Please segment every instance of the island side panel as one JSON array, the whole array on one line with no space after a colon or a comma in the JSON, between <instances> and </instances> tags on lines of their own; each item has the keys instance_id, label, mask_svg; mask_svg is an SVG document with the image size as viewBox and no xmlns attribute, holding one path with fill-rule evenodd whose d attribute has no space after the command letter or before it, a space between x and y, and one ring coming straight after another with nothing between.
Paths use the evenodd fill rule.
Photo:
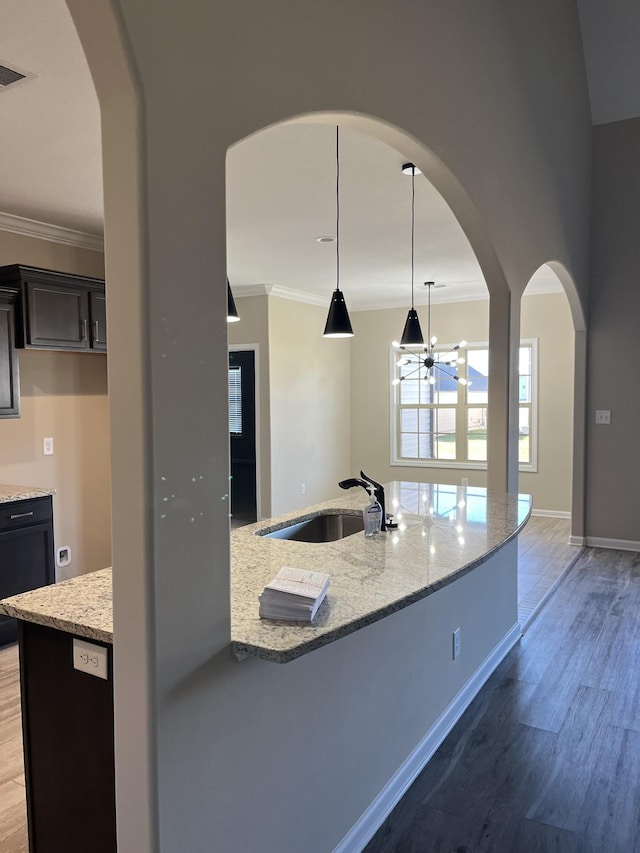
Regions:
<instances>
[{"instance_id":1,"label":"island side panel","mask_svg":"<svg viewBox=\"0 0 640 853\"><path fill-rule=\"evenodd\" d=\"M193 755L181 747L168 749L161 730L158 735L164 747L160 758L176 768L175 785L165 785L161 793L162 816L170 809L177 817L177 831L166 839L167 850L211 850L220 853L275 851L322 853L361 850L363 845L345 837L353 831L358 840L371 833L386 814L385 805L404 789L396 776L406 760L419 767L428 759L422 744L436 745L447 733L440 720L454 704L450 724L464 708L455 699L480 670L482 683L517 636L517 544L515 539L473 570L417 603L284 665L249 657L238 664L230 655L216 654L163 698L174 725L180 725L220 769L221 784L211 790L193 770ZM205 821L181 820L186 797L202 816L215 807L215 845ZM459 659L452 660L452 633L460 626L463 645Z\"/></svg>"},{"instance_id":2,"label":"island side panel","mask_svg":"<svg viewBox=\"0 0 640 853\"><path fill-rule=\"evenodd\" d=\"M30 853L45 853L56 850L72 853L116 853L114 759L112 654L109 645L107 681L73 669L73 635L50 628L21 621L19 627L22 710Z\"/></svg>"}]
</instances>

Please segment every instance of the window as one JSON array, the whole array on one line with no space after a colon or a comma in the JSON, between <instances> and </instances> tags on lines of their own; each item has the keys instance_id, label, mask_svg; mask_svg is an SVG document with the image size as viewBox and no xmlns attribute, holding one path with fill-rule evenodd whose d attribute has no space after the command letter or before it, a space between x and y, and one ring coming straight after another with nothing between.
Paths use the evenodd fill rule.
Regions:
<instances>
[{"instance_id":1,"label":"window","mask_svg":"<svg viewBox=\"0 0 640 853\"><path fill-rule=\"evenodd\" d=\"M402 376L402 382L392 387L392 465L486 468L487 450L489 353L487 343L469 344L459 354L466 362L455 368L467 384L463 385L439 369L434 370L434 384L424 381L424 370L416 372L415 363L400 366L397 349L392 349L392 377ZM536 391L537 339L521 340L519 359L519 462L521 470L536 470ZM439 352L445 353L451 351L444 347Z\"/></svg>"},{"instance_id":2,"label":"window","mask_svg":"<svg viewBox=\"0 0 640 853\"><path fill-rule=\"evenodd\" d=\"M229 413L229 430L232 435L242 435L242 381L241 366L237 366L229 366L228 373L228 391Z\"/></svg>"}]
</instances>

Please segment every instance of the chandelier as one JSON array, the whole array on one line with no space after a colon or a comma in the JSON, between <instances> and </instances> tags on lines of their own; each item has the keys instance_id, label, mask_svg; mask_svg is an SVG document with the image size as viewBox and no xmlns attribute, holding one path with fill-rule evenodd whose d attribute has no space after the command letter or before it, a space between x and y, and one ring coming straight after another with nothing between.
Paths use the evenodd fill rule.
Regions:
<instances>
[{"instance_id":1,"label":"chandelier","mask_svg":"<svg viewBox=\"0 0 640 853\"><path fill-rule=\"evenodd\" d=\"M398 385L405 379L420 379L431 385L435 385L437 374L440 379L443 375L454 380L461 385L470 385L466 378L458 376L457 366L465 363L465 359L459 355L459 351L466 346L467 341L461 341L453 347L446 351L436 352L437 337L431 335L431 289L434 285L433 280L424 283L428 288L428 343L419 349L394 341L392 345L401 352L396 364L396 371L398 375L392 380L392 385Z\"/></svg>"}]
</instances>

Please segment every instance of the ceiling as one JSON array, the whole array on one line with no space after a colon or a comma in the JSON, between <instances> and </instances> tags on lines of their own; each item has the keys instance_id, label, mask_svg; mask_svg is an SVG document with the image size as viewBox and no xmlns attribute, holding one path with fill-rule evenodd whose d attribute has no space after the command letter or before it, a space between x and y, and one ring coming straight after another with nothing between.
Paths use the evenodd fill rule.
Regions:
<instances>
[{"instance_id":1,"label":"ceiling","mask_svg":"<svg viewBox=\"0 0 640 853\"><path fill-rule=\"evenodd\" d=\"M0 162L0 223L3 213L99 236L102 232L102 200L99 108L88 68L64 0L2 0L0 64L28 74L27 79L0 90L0 116L3 150ZM269 129L235 146L229 151L227 169L229 278L237 296L266 284L324 304L335 284L335 243L316 243L316 236L335 236L335 126L293 123ZM341 129L340 236L341 284L351 310L408 304L411 275L411 178L402 175L403 154L374 139L347 128ZM578 0L594 124L640 115L640 3L634 0ZM434 302L486 297L486 288L477 262L452 212L429 183L421 175L416 180L416 230L415 263L416 302L426 302L425 280L435 280ZM544 291L561 289L553 273L542 268L529 287Z\"/></svg>"}]
</instances>

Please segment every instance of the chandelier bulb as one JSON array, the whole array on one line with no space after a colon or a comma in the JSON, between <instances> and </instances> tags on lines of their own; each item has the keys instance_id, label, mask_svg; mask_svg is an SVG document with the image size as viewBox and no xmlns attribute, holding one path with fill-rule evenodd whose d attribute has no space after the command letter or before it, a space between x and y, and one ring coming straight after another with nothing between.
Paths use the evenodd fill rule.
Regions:
<instances>
[{"instance_id":1,"label":"chandelier bulb","mask_svg":"<svg viewBox=\"0 0 640 853\"><path fill-rule=\"evenodd\" d=\"M459 382L460 385L467 385L467 381L465 378L461 378L456 375L455 377L454 375L454 379Z\"/></svg>"},{"instance_id":2,"label":"chandelier bulb","mask_svg":"<svg viewBox=\"0 0 640 853\"><path fill-rule=\"evenodd\" d=\"M429 384L431 385L435 385L435 376L432 374L430 374L429 377Z\"/></svg>"},{"instance_id":3,"label":"chandelier bulb","mask_svg":"<svg viewBox=\"0 0 640 853\"><path fill-rule=\"evenodd\" d=\"M395 386L399 385L401 380L398 378L394 378L392 381L392 385Z\"/></svg>"}]
</instances>

